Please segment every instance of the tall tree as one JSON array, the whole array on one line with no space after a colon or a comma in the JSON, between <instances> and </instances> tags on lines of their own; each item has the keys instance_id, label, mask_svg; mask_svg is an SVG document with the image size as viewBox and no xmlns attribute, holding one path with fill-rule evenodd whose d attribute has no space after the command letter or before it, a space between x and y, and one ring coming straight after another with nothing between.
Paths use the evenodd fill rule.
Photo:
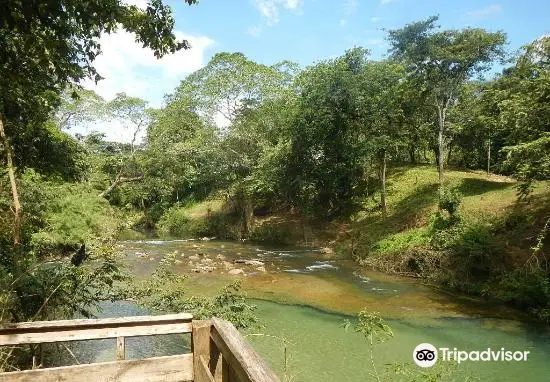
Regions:
<instances>
[{"instance_id":1,"label":"tall tree","mask_svg":"<svg viewBox=\"0 0 550 382\"><path fill-rule=\"evenodd\" d=\"M437 111L438 121L437 141L438 145L438 162L439 184L443 186L447 131L446 120L448 111L457 98L460 87L470 78L487 70L496 58L503 57L503 46L505 42L505 34L501 32L490 33L485 30L476 28L468 28L460 30L451 30L437 31L436 22L438 18L434 16L422 21L409 24L402 29L390 30L389 39L392 46L391 51L394 59L403 60L411 78L430 101Z\"/></svg>"},{"instance_id":2,"label":"tall tree","mask_svg":"<svg viewBox=\"0 0 550 382\"><path fill-rule=\"evenodd\" d=\"M52 108L59 103L59 94L70 83L77 83L87 76L99 81L101 77L94 68L93 61L100 52L99 37L104 33L110 33L121 27L136 34L136 40L151 48L157 58L190 46L186 41L178 42L172 32L174 24L170 9L159 0L151 0L144 11L118 0L110 0L87 2L75 0L55 0L46 2L38 0L8 0L0 2L0 65L2 72L0 79L0 139L11 185L14 215L13 241L16 246L20 245L21 207L15 172L14 150L12 138L32 122L39 123L46 121ZM196 0L185 0L191 5Z\"/></svg>"},{"instance_id":3,"label":"tall tree","mask_svg":"<svg viewBox=\"0 0 550 382\"><path fill-rule=\"evenodd\" d=\"M397 153L400 146L404 146L404 114L403 101L404 69L402 65L390 61L368 62L362 71L361 77L358 88L359 92L358 97L360 101L361 124L364 131L364 136L366 155L373 157L378 164L378 173L381 185L381 197L380 206L384 217L387 212L387 204L386 181L387 164L390 156Z\"/></svg>"},{"instance_id":4,"label":"tall tree","mask_svg":"<svg viewBox=\"0 0 550 382\"><path fill-rule=\"evenodd\" d=\"M231 53L223 52L215 55L205 67L193 73L182 82L172 97L180 95L190 96L195 102L198 111L212 122L220 116L224 118L226 124L231 124L235 119L243 107L258 104L276 94L274 90L278 88L282 82L290 82L296 69L295 64L286 61L270 67L250 60L242 53Z\"/></svg>"},{"instance_id":5,"label":"tall tree","mask_svg":"<svg viewBox=\"0 0 550 382\"><path fill-rule=\"evenodd\" d=\"M362 155L362 145L359 140L360 124L360 109L356 88L366 61L368 51L360 48L356 48L333 60L323 61L305 70L297 79L297 86L300 90L297 105L298 109L291 127L291 148L285 186L296 201L312 213L327 217L344 216L354 212L357 206L358 198L362 193L361 180L363 171L361 159Z\"/></svg>"},{"instance_id":6,"label":"tall tree","mask_svg":"<svg viewBox=\"0 0 550 382\"><path fill-rule=\"evenodd\" d=\"M140 98L127 96L125 93L118 93L113 100L108 103L107 107L112 117L123 125L123 127L131 131L131 150L133 154L136 148L136 144L141 135L144 133L148 125L151 121L151 116L152 110L148 107L148 103Z\"/></svg>"},{"instance_id":7,"label":"tall tree","mask_svg":"<svg viewBox=\"0 0 550 382\"><path fill-rule=\"evenodd\" d=\"M60 130L70 130L78 126L88 127L88 125L98 121L103 120L107 117L106 103L104 99L92 90L81 88L77 86L69 86L61 92L59 105L55 110L52 117L53 120Z\"/></svg>"}]
</instances>

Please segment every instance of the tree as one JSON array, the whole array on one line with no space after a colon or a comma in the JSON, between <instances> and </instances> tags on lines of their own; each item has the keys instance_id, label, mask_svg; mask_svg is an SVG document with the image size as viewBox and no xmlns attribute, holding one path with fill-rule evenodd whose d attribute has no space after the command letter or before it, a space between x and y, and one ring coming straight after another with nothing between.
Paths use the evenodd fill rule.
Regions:
<instances>
[{"instance_id":1,"label":"tree","mask_svg":"<svg viewBox=\"0 0 550 382\"><path fill-rule=\"evenodd\" d=\"M499 91L498 105L499 109L498 120L506 134L505 146L503 150L506 154L504 165L505 170L514 174L527 183L537 179L550 179L550 156L549 152L550 130L550 37L543 37L524 47L523 54L519 56L514 66L506 70L495 86Z\"/></svg>"},{"instance_id":2,"label":"tree","mask_svg":"<svg viewBox=\"0 0 550 382\"><path fill-rule=\"evenodd\" d=\"M151 121L151 114L152 110L148 107L148 103L140 98L127 96L125 93L118 93L113 100L108 103L107 107L112 117L121 123L125 128L130 129L132 133L131 146L131 152L134 153L137 139L139 135L143 133L148 125Z\"/></svg>"},{"instance_id":3,"label":"tree","mask_svg":"<svg viewBox=\"0 0 550 382\"><path fill-rule=\"evenodd\" d=\"M364 138L367 156L374 157L378 165L378 172L381 185L381 197L380 206L384 217L387 212L386 176L388 157L392 154L397 153L400 146L404 146L404 135L402 129L404 122L403 99L402 95L404 72L402 65L390 61L368 62L362 70L358 97L360 101L361 119L364 132Z\"/></svg>"},{"instance_id":4,"label":"tree","mask_svg":"<svg viewBox=\"0 0 550 382\"><path fill-rule=\"evenodd\" d=\"M411 78L430 100L432 105L437 109L438 117L438 168L440 189L443 185L444 177L444 163L446 151L447 128L446 123L447 112L457 99L460 87L470 78L487 70L495 59L502 57L505 40L505 34L501 32L490 33L482 29L470 28L459 30L452 30L436 31L436 25L437 17L431 17L426 20L409 24L403 28L389 31L389 39L392 46L391 51L394 58L403 61Z\"/></svg>"},{"instance_id":5,"label":"tree","mask_svg":"<svg viewBox=\"0 0 550 382\"><path fill-rule=\"evenodd\" d=\"M183 95L190 96L195 103L197 111L212 123L220 115L224 118L226 123L232 123L242 108L253 105L257 105L276 94L274 90L278 88L282 82L291 81L296 68L294 64L285 61L270 67L251 61L243 53L231 53L223 52L215 55L206 66L188 76L178 87L174 96Z\"/></svg>"},{"instance_id":6,"label":"tree","mask_svg":"<svg viewBox=\"0 0 550 382\"><path fill-rule=\"evenodd\" d=\"M81 88L77 86L69 86L61 92L59 105L55 110L52 116L52 119L60 130L70 130L77 126L86 126L91 123L97 122L105 119L107 113L105 100L92 90Z\"/></svg>"},{"instance_id":7,"label":"tree","mask_svg":"<svg viewBox=\"0 0 550 382\"><path fill-rule=\"evenodd\" d=\"M86 76L98 80L102 79L93 66L93 61L100 52L99 37L104 33L110 33L121 27L136 34L136 40L151 48L157 58L190 46L186 41L178 42L172 32L174 24L170 9L159 0L151 0L144 12L119 0L107 0L99 2L85 2L73 0L58 0L47 2L36 0L21 1L9 0L0 3L0 65L2 72L0 79L0 143L3 149L12 191L14 218L13 240L16 246L20 245L21 207L16 180L12 138L32 122L39 124L46 121L52 108L59 103L59 94L69 83L77 83ZM190 5L196 0L186 0Z\"/></svg>"},{"instance_id":8,"label":"tree","mask_svg":"<svg viewBox=\"0 0 550 382\"><path fill-rule=\"evenodd\" d=\"M364 192L361 182L363 172L362 163L362 144L359 139L361 129L360 108L356 90L368 51L357 48L336 59L321 62L301 73L297 80L297 88L301 89L298 98L296 115L291 127L291 149L289 154L285 186L294 200L304 207L308 212L327 217L344 216L352 213L357 206L358 198Z\"/></svg>"}]
</instances>

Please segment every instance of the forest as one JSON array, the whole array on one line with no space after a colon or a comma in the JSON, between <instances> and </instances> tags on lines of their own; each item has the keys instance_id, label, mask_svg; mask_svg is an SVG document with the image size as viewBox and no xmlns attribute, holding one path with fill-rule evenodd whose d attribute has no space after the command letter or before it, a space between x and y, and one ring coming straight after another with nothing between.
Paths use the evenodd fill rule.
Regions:
<instances>
[{"instance_id":1,"label":"forest","mask_svg":"<svg viewBox=\"0 0 550 382\"><path fill-rule=\"evenodd\" d=\"M354 47L337 56L302 67L289 60L269 65L255 62L239 52L219 52L202 68L187 76L165 97L162 108L153 108L144 100L122 93L110 101L81 86L82 79L102 80L93 63L100 51L97 37L123 27L159 57L192 46L175 38L170 10L159 0L151 1L146 12L114 0L97 2L61 1L10 1L0 4L0 149L3 167L0 191L0 322L27 321L92 315L92 306L103 300L132 298L161 311L189 310L206 316L216 313L244 326L254 321L253 312L235 283L212 298L183 296L184 280L170 274L169 266L157 270L153 280L137 282L122 269L117 241L130 233L176 238L210 238L278 244L312 244L352 259L366 268L418 278L437 288L498 301L528 312L532 319L550 322L550 271L547 259L550 224L550 37L543 36L514 52L508 51L506 33L475 28L441 29L435 16L386 32L390 48L385 59L372 59L368 47ZM130 143L109 141L92 126L117 122L132 133ZM90 126L89 134L74 134L76 126ZM152 288L163 292L153 298L148 294Z\"/></svg>"}]
</instances>

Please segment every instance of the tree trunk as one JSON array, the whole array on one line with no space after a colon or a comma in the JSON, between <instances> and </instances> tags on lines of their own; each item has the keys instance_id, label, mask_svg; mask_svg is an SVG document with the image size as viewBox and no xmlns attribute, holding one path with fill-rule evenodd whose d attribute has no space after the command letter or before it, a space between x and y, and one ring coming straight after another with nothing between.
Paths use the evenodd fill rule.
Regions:
<instances>
[{"instance_id":1,"label":"tree trunk","mask_svg":"<svg viewBox=\"0 0 550 382\"><path fill-rule=\"evenodd\" d=\"M6 164L8 168L8 176L10 180L11 189L11 193L13 201L13 245L17 246L21 244L21 204L19 200L19 193L17 189L17 183L15 177L15 170L13 164L13 155L11 146L6 136L6 132L4 130L4 122L0 115L0 139L6 153Z\"/></svg>"},{"instance_id":2,"label":"tree trunk","mask_svg":"<svg viewBox=\"0 0 550 382\"><path fill-rule=\"evenodd\" d=\"M449 145L447 152L447 156L446 161L447 166L450 166L452 154L453 152L453 145L452 141Z\"/></svg>"},{"instance_id":3,"label":"tree trunk","mask_svg":"<svg viewBox=\"0 0 550 382\"><path fill-rule=\"evenodd\" d=\"M445 149L444 144L445 122L446 107L441 107L443 106L438 105L439 128L438 135L438 178L440 189L441 190L443 185L444 177L444 160L445 156L444 153Z\"/></svg>"},{"instance_id":4,"label":"tree trunk","mask_svg":"<svg viewBox=\"0 0 550 382\"><path fill-rule=\"evenodd\" d=\"M414 145L410 145L409 148L409 152L410 160L411 164L415 165L417 163L416 156L416 148Z\"/></svg>"},{"instance_id":5,"label":"tree trunk","mask_svg":"<svg viewBox=\"0 0 550 382\"><path fill-rule=\"evenodd\" d=\"M381 184L381 198L380 205L383 217L385 218L387 215L386 189L386 170L387 164L386 155L386 151L384 150L380 158L380 168L379 173Z\"/></svg>"},{"instance_id":6,"label":"tree trunk","mask_svg":"<svg viewBox=\"0 0 550 382\"><path fill-rule=\"evenodd\" d=\"M112 183L109 187L98 195L98 196L102 198L105 197L111 192L119 185L123 183L127 183L137 181L143 179L143 176L134 177L130 178L118 176Z\"/></svg>"},{"instance_id":7,"label":"tree trunk","mask_svg":"<svg viewBox=\"0 0 550 382\"><path fill-rule=\"evenodd\" d=\"M491 139L489 139L488 144L487 161L487 175L488 177L490 173L490 169L491 153Z\"/></svg>"}]
</instances>

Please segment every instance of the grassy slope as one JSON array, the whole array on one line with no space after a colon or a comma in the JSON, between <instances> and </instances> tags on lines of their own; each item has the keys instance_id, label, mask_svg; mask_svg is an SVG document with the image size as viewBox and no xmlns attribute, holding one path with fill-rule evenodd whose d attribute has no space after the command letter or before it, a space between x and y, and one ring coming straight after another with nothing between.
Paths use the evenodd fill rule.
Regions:
<instances>
[{"instance_id":1,"label":"grassy slope","mask_svg":"<svg viewBox=\"0 0 550 382\"><path fill-rule=\"evenodd\" d=\"M377 201L370 199L366 202L365 210L359 213L353 225L353 233L339 240L339 249L345 251L352 249L354 254L361 258L370 255L381 256L409 250L413 247L425 244L430 217L437 211L438 190L436 169L428 166L392 169L388 184L388 200L389 206L387 219L382 219L380 212L365 212L372 208ZM495 175L488 177L485 173L470 171L447 171L445 178L448 185L457 188L464 197L461 207L461 214L464 220L488 224L503 241L508 252L516 256L518 262L530 255L530 248L534 243L536 235L542 227L544 218L550 215L550 183L539 183L536 187L530 203L517 203L515 183L512 179ZM521 224L507 224L511 215L521 215Z\"/></svg>"},{"instance_id":2,"label":"grassy slope","mask_svg":"<svg viewBox=\"0 0 550 382\"><path fill-rule=\"evenodd\" d=\"M438 193L437 172L434 166L391 168L388 180L388 216L384 220L376 207L380 198L378 193L366 199L363 210L356 214L352 222L337 222L327 223L286 212L255 218L251 238L257 242L275 243L283 238L284 244L295 244L311 246L333 246L341 255L353 254L361 258L370 255L382 255L405 251L426 242L430 218L437 210ZM461 214L468 222L483 222L494 225L502 223L510 214L522 214L526 220L517 227L500 229L500 234L506 242L509 252L519 254L521 258L529 254L544 217L550 215L550 183L539 183L529 204L517 202L515 183L511 178L495 175L488 176L480 171L459 171L447 170L445 177L448 185L457 187L464 197L461 207ZM181 229L177 228L179 219L176 214L174 236L216 235L216 230L205 229L215 216L222 215L222 219L215 224L236 224L223 219L224 201L215 198L178 209L188 222L181 224ZM170 235L167 228L164 233Z\"/></svg>"}]
</instances>

